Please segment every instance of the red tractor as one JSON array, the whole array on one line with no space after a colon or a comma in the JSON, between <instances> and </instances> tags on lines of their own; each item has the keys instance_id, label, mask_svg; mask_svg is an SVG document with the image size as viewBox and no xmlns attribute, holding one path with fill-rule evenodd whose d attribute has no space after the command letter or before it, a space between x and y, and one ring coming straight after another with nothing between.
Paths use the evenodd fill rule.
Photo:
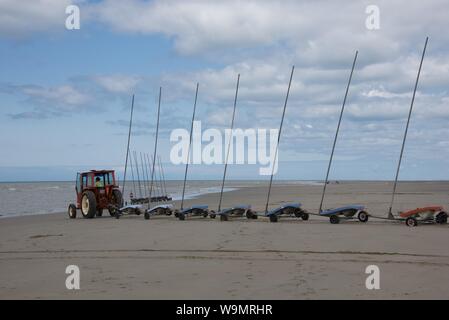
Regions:
<instances>
[{"instance_id":1,"label":"red tractor","mask_svg":"<svg viewBox=\"0 0 449 320\"><path fill-rule=\"evenodd\" d=\"M73 219L76 218L77 209L80 209L83 217L86 218L93 218L96 216L102 216L103 210L107 208L111 216L114 216L117 211L123 204L123 197L115 178L115 172L112 170L92 170L88 172L77 173L76 184L77 204L70 204L68 208L68 216Z\"/></svg>"}]
</instances>

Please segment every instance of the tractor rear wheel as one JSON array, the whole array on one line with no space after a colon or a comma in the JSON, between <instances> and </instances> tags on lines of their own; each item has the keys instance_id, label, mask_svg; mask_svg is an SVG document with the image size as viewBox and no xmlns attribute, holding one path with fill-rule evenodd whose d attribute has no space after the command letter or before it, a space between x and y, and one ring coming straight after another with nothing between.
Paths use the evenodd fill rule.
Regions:
<instances>
[{"instance_id":1,"label":"tractor rear wheel","mask_svg":"<svg viewBox=\"0 0 449 320\"><path fill-rule=\"evenodd\" d=\"M336 215L331 215L330 218L330 223L333 224L339 224L340 220L340 218Z\"/></svg>"},{"instance_id":2,"label":"tractor rear wheel","mask_svg":"<svg viewBox=\"0 0 449 320\"><path fill-rule=\"evenodd\" d=\"M417 221L414 217L408 217L405 222L407 226L411 227L415 227L418 226L418 222Z\"/></svg>"},{"instance_id":3,"label":"tractor rear wheel","mask_svg":"<svg viewBox=\"0 0 449 320\"><path fill-rule=\"evenodd\" d=\"M364 223L368 221L369 217L367 213L368 212L362 211L360 213L359 211L358 218L359 221Z\"/></svg>"},{"instance_id":4,"label":"tractor rear wheel","mask_svg":"<svg viewBox=\"0 0 449 320\"><path fill-rule=\"evenodd\" d=\"M103 212L103 209L98 209L96 215L97 217L101 217Z\"/></svg>"},{"instance_id":5,"label":"tractor rear wheel","mask_svg":"<svg viewBox=\"0 0 449 320\"><path fill-rule=\"evenodd\" d=\"M145 211L144 215L144 219L147 220L151 219L150 218L150 213L149 215L148 211Z\"/></svg>"},{"instance_id":6,"label":"tractor rear wheel","mask_svg":"<svg viewBox=\"0 0 449 320\"><path fill-rule=\"evenodd\" d=\"M184 213L180 213L178 214L178 218L180 221L184 221L185 219L185 214Z\"/></svg>"},{"instance_id":7,"label":"tractor rear wheel","mask_svg":"<svg viewBox=\"0 0 449 320\"><path fill-rule=\"evenodd\" d=\"M111 204L117 208L118 209L122 207L123 205L123 197L121 191L117 189L113 189L112 191L112 195ZM110 209L108 209L109 212L111 216L113 216L115 215L115 211Z\"/></svg>"},{"instance_id":8,"label":"tractor rear wheel","mask_svg":"<svg viewBox=\"0 0 449 320\"><path fill-rule=\"evenodd\" d=\"M73 204L69 204L68 209L68 214L70 219L75 219L77 214L77 210L75 205Z\"/></svg>"},{"instance_id":9,"label":"tractor rear wheel","mask_svg":"<svg viewBox=\"0 0 449 320\"><path fill-rule=\"evenodd\" d=\"M95 195L92 191L85 191L82 196L81 201L81 212L84 218L88 218L89 219L94 218L97 211L97 205Z\"/></svg>"}]
</instances>

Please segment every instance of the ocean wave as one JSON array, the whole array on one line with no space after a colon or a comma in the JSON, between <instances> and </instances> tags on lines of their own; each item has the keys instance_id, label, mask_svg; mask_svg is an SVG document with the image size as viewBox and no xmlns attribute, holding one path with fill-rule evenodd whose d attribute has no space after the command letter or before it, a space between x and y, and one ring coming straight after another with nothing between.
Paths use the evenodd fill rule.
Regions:
<instances>
[{"instance_id":1,"label":"ocean wave","mask_svg":"<svg viewBox=\"0 0 449 320\"><path fill-rule=\"evenodd\" d=\"M191 192L185 195L184 199L186 200L190 200L195 199L203 195L215 193L219 193L221 191L221 187L211 187L207 188L203 188L199 190L201 191L195 192ZM182 194L181 194L176 193L172 195L172 197L174 201L178 201L182 199ZM238 190L238 188L233 188L229 187L223 189L223 192L228 192Z\"/></svg>"}]
</instances>

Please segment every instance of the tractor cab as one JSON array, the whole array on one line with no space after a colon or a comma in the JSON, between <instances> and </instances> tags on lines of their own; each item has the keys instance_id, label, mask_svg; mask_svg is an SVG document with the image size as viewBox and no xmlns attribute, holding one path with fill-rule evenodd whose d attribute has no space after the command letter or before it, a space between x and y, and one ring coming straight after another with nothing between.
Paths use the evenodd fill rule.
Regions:
<instances>
[{"instance_id":1,"label":"tractor cab","mask_svg":"<svg viewBox=\"0 0 449 320\"><path fill-rule=\"evenodd\" d=\"M103 194L109 194L113 189L118 187L115 181L115 172L111 170L103 170L99 171L95 170L90 171L77 174L76 185L76 190L78 198L84 191L89 190Z\"/></svg>"},{"instance_id":2,"label":"tractor cab","mask_svg":"<svg viewBox=\"0 0 449 320\"><path fill-rule=\"evenodd\" d=\"M99 171L95 170L92 170L88 172L78 173L77 176L77 185L76 183L77 192L81 192L86 189L95 188L101 188L116 187L115 178L115 172L112 170L103 170Z\"/></svg>"}]
</instances>

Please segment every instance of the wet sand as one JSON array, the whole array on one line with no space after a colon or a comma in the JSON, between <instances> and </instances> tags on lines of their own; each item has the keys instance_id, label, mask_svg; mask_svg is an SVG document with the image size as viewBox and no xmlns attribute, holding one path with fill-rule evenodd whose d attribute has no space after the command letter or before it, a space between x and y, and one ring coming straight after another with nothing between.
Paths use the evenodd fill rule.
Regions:
<instances>
[{"instance_id":1,"label":"wet sand","mask_svg":"<svg viewBox=\"0 0 449 320\"><path fill-rule=\"evenodd\" d=\"M70 221L65 213L0 219L0 299L204 299L449 299L449 225L421 225L415 228L408 228L401 222L372 219L365 224L355 221L345 221L337 225L331 225L327 218L312 216L308 222L289 218L282 219L277 223L270 223L264 216L256 220L236 219L221 223L218 219L190 218L182 222L172 217L153 217L147 221L141 216L127 216L117 220L106 216L90 220L79 218ZM365 204L371 215L386 216L390 195L391 185L383 182L346 182L329 185L324 208L350 204ZM445 182L400 183L395 211L436 204L449 208L449 183ZM305 209L316 213L320 198L321 186L275 184L270 208L285 202L301 202ZM259 187L250 187L225 193L223 200L224 207L236 204L252 204L253 208L260 211L265 207L266 186L262 183ZM67 290L65 286L67 265L79 265L81 276L81 290ZM365 268L369 265L377 265L380 269L380 290L367 290ZM209 194L185 204L208 204L215 210L219 194Z\"/></svg>"}]
</instances>

